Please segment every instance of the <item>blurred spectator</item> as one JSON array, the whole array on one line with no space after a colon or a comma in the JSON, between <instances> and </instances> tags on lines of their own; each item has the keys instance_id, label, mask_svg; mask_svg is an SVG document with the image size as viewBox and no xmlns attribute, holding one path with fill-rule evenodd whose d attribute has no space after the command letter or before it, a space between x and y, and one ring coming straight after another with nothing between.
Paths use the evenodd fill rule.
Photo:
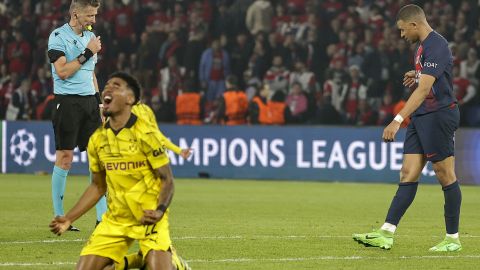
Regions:
<instances>
[{"instance_id":1,"label":"blurred spectator","mask_svg":"<svg viewBox=\"0 0 480 270\"><path fill-rule=\"evenodd\" d=\"M296 82L292 84L290 92L286 99L286 104L290 110L290 114L291 116L288 122L290 123L294 123L298 124L305 123L307 119L306 115L308 108L308 103L307 98L302 89L302 83Z\"/></svg>"},{"instance_id":2,"label":"blurred spectator","mask_svg":"<svg viewBox=\"0 0 480 270\"><path fill-rule=\"evenodd\" d=\"M343 73L338 72L330 72L326 81L323 87L323 98L328 97L329 102L327 103L332 105L338 113L344 114L343 108L342 104L348 91L348 82L344 81L344 77Z\"/></svg>"},{"instance_id":3,"label":"blurred spectator","mask_svg":"<svg viewBox=\"0 0 480 270\"><path fill-rule=\"evenodd\" d=\"M253 98L252 102L249 106L249 118L251 124L274 125L281 125L285 124L286 120L290 118L290 109L286 106L285 101L285 96L284 92L280 91L275 92L272 94L270 89L268 85L264 85L257 96Z\"/></svg>"},{"instance_id":4,"label":"blurred spectator","mask_svg":"<svg viewBox=\"0 0 480 270\"><path fill-rule=\"evenodd\" d=\"M236 41L231 51L231 61L232 73L238 78L240 78L239 82L239 86L243 86L246 84L243 80L243 75L244 71L248 68L248 64L250 55L252 54L253 48L252 44L248 40L247 34L241 33L236 36Z\"/></svg>"},{"instance_id":5,"label":"blurred spectator","mask_svg":"<svg viewBox=\"0 0 480 270\"><path fill-rule=\"evenodd\" d=\"M153 70L155 69L156 65L156 61L154 46L154 41L150 39L148 32L142 32L140 40L140 46L139 46L136 54L137 56L138 65L135 73L139 81L144 88L145 89L150 89L152 81Z\"/></svg>"},{"instance_id":6,"label":"blurred spectator","mask_svg":"<svg viewBox=\"0 0 480 270\"><path fill-rule=\"evenodd\" d=\"M264 79L263 78L265 74L268 69L268 58L267 58L265 49L264 45L260 42L256 42L254 48L253 53L250 58L248 64L248 70L246 71L250 72L252 77L260 79Z\"/></svg>"},{"instance_id":7,"label":"blurred spectator","mask_svg":"<svg viewBox=\"0 0 480 270\"><path fill-rule=\"evenodd\" d=\"M225 2L220 0L216 10L217 13L212 22L211 27L211 34L215 37L217 37L223 35L232 36L235 32L233 31L232 22L231 24L232 19L228 13L227 12L227 8L228 8Z\"/></svg>"},{"instance_id":8,"label":"blurred spectator","mask_svg":"<svg viewBox=\"0 0 480 270\"><path fill-rule=\"evenodd\" d=\"M177 96L176 103L176 114L177 124L184 125L199 125L202 123L201 116L203 115L202 110L202 104L201 97L199 93L194 91L190 82L185 89L185 91Z\"/></svg>"},{"instance_id":9,"label":"blurred spectator","mask_svg":"<svg viewBox=\"0 0 480 270\"><path fill-rule=\"evenodd\" d=\"M246 25L248 29L252 35L256 35L259 33L265 34L270 32L273 26L271 25L274 13L273 12L273 8L270 2L266 0L257 0L253 3L252 3L248 9L246 17Z\"/></svg>"},{"instance_id":10,"label":"blurred spectator","mask_svg":"<svg viewBox=\"0 0 480 270\"><path fill-rule=\"evenodd\" d=\"M232 125L241 125L246 124L247 117L248 103L247 94L246 96L245 91L241 90L238 86L238 81L236 76L231 75L226 78L226 90L222 97L219 99L218 112L217 116L218 120L217 122L221 124Z\"/></svg>"},{"instance_id":11,"label":"blurred spectator","mask_svg":"<svg viewBox=\"0 0 480 270\"><path fill-rule=\"evenodd\" d=\"M306 92L309 93L315 93L317 89L317 84L314 73L310 71L307 69L305 64L301 61L296 61L295 63L294 70L290 75L289 81L290 87L291 89L293 86L293 84L298 83L301 85L301 89Z\"/></svg>"},{"instance_id":12,"label":"blurred spectator","mask_svg":"<svg viewBox=\"0 0 480 270\"><path fill-rule=\"evenodd\" d=\"M315 117L315 123L319 124L334 125L338 125L343 123L342 117L332 104L331 101L331 96L325 96L324 98L320 99L317 105L317 109Z\"/></svg>"},{"instance_id":13,"label":"blurred spectator","mask_svg":"<svg viewBox=\"0 0 480 270\"><path fill-rule=\"evenodd\" d=\"M347 123L353 124L357 118L359 100L363 99L363 100L367 98L367 88L362 82L360 76L360 67L354 65L349 68L350 75L350 80L345 96L344 101L344 108L341 112L345 112L345 116Z\"/></svg>"},{"instance_id":14,"label":"blurred spectator","mask_svg":"<svg viewBox=\"0 0 480 270\"><path fill-rule=\"evenodd\" d=\"M392 96L390 92L386 92L383 98L381 107L380 108L378 113L378 117L377 124L380 125L387 125L392 121L394 117L394 113L393 113L395 105L391 102L393 101Z\"/></svg>"},{"instance_id":15,"label":"blurred spectator","mask_svg":"<svg viewBox=\"0 0 480 270\"><path fill-rule=\"evenodd\" d=\"M182 42L178 39L177 32L173 31L171 31L168 35L168 37L166 41L161 45L160 50L158 56L158 58L162 67L166 66L167 64L168 59L172 57L175 57L176 61L181 60L180 65L183 61L184 50Z\"/></svg>"},{"instance_id":16,"label":"blurred spectator","mask_svg":"<svg viewBox=\"0 0 480 270\"><path fill-rule=\"evenodd\" d=\"M473 84L477 87L479 87L480 69L480 61L478 58L477 52L474 48L470 48L468 52L467 59L460 62L460 76L467 79Z\"/></svg>"},{"instance_id":17,"label":"blurred spectator","mask_svg":"<svg viewBox=\"0 0 480 270\"><path fill-rule=\"evenodd\" d=\"M53 92L50 94L37 106L36 111L36 119L39 120L52 120L54 110L56 105L55 103L54 96Z\"/></svg>"},{"instance_id":18,"label":"blurred spectator","mask_svg":"<svg viewBox=\"0 0 480 270\"><path fill-rule=\"evenodd\" d=\"M9 36L7 30L8 29L2 29L0 32L0 64L4 64L7 63L7 55L8 47L9 41L10 43Z\"/></svg>"},{"instance_id":19,"label":"blurred spectator","mask_svg":"<svg viewBox=\"0 0 480 270\"><path fill-rule=\"evenodd\" d=\"M199 78L203 89L206 89L206 101L212 101L220 97L223 93L225 89L225 79L230 73L230 61L229 54L224 50L220 46L220 42L218 39L214 39L211 44L211 48L204 51L201 57L200 65L199 70Z\"/></svg>"},{"instance_id":20,"label":"blurred spectator","mask_svg":"<svg viewBox=\"0 0 480 270\"><path fill-rule=\"evenodd\" d=\"M15 40L11 42L8 46L7 53L7 58L9 62L9 71L17 73L25 76L29 73L27 71L30 64L30 59L31 47L23 38L22 34L18 29L14 33Z\"/></svg>"},{"instance_id":21,"label":"blurred spectator","mask_svg":"<svg viewBox=\"0 0 480 270\"><path fill-rule=\"evenodd\" d=\"M374 112L366 99L360 99L358 103L358 110L356 119L355 124L361 126L370 125L374 125L377 123L378 119L378 115L375 111Z\"/></svg>"},{"instance_id":22,"label":"blurred spectator","mask_svg":"<svg viewBox=\"0 0 480 270\"><path fill-rule=\"evenodd\" d=\"M466 78L461 75L460 71L458 66L454 66L453 69L453 90L456 97L460 106L467 104L476 96L477 90L475 86Z\"/></svg>"},{"instance_id":23,"label":"blurred spectator","mask_svg":"<svg viewBox=\"0 0 480 270\"><path fill-rule=\"evenodd\" d=\"M160 86L157 90L160 96L163 101L171 100L175 100L180 90L184 88L185 72L185 68L178 66L176 58L173 56L168 59L168 66L160 70L159 77Z\"/></svg>"},{"instance_id":24,"label":"blurred spectator","mask_svg":"<svg viewBox=\"0 0 480 270\"><path fill-rule=\"evenodd\" d=\"M48 72L43 67L39 67L41 68L38 68L36 73L34 77L33 75L32 85L31 87L39 101L43 101L46 97L52 93L53 93L53 86L50 74L50 72L46 73Z\"/></svg>"},{"instance_id":25,"label":"blurred spectator","mask_svg":"<svg viewBox=\"0 0 480 270\"><path fill-rule=\"evenodd\" d=\"M31 93L31 84L29 80L25 78L21 83L20 87L16 89L13 93L8 105L6 112L6 120L27 120L31 119L31 109L30 105Z\"/></svg>"},{"instance_id":26,"label":"blurred spectator","mask_svg":"<svg viewBox=\"0 0 480 270\"><path fill-rule=\"evenodd\" d=\"M288 91L290 71L283 65L283 59L281 55L277 55L273 57L272 66L265 75L264 79L264 83L268 85L272 95L276 93L274 92L280 91L284 92L284 94Z\"/></svg>"},{"instance_id":27,"label":"blurred spectator","mask_svg":"<svg viewBox=\"0 0 480 270\"><path fill-rule=\"evenodd\" d=\"M197 78L199 75L198 71L200 65L201 57L205 47L205 41L208 29L208 27L196 11L190 14L188 41L185 49L184 64L187 70L188 78Z\"/></svg>"}]
</instances>

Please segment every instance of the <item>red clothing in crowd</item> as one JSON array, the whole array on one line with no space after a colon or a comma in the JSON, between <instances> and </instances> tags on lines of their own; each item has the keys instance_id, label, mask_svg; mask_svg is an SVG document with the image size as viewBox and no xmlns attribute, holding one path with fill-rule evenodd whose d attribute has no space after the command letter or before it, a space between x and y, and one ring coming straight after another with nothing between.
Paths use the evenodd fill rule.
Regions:
<instances>
[{"instance_id":1,"label":"red clothing in crowd","mask_svg":"<svg viewBox=\"0 0 480 270\"><path fill-rule=\"evenodd\" d=\"M20 74L24 74L27 72L27 68L30 64L30 59L31 47L26 41L22 41L18 42L14 41L8 45L7 54L7 58L9 61L9 71L14 72Z\"/></svg>"},{"instance_id":2,"label":"red clothing in crowd","mask_svg":"<svg viewBox=\"0 0 480 270\"><path fill-rule=\"evenodd\" d=\"M213 81L219 81L224 79L223 66L223 55L222 51L218 51L220 52L214 52L213 57L212 70L211 68L210 79Z\"/></svg>"},{"instance_id":3,"label":"red clothing in crowd","mask_svg":"<svg viewBox=\"0 0 480 270\"><path fill-rule=\"evenodd\" d=\"M110 10L105 12L105 17L106 21L114 21L115 27L115 31L116 37L121 38L127 38L131 36L134 32L133 26L133 22L134 12L131 6L122 6L122 7L115 9Z\"/></svg>"}]
</instances>

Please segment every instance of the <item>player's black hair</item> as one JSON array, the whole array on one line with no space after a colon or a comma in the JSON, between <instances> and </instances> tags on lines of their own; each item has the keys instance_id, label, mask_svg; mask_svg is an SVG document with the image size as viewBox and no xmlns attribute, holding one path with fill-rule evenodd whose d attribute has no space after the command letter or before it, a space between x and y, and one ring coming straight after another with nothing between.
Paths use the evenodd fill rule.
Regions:
<instances>
[{"instance_id":1,"label":"player's black hair","mask_svg":"<svg viewBox=\"0 0 480 270\"><path fill-rule=\"evenodd\" d=\"M408 4L410 5L403 6L398 13L396 19L397 21L401 20L407 22L407 21L411 21L414 19L422 19L426 18L423 9L417 5L412 4Z\"/></svg>"},{"instance_id":2,"label":"player's black hair","mask_svg":"<svg viewBox=\"0 0 480 270\"><path fill-rule=\"evenodd\" d=\"M125 81L126 82L128 87L133 91L135 98L135 103L136 105L139 101L141 96L141 90L142 92L141 86L137 79L133 76L125 72L120 71L116 71L118 72L115 72L109 76L109 79L115 78L119 78Z\"/></svg>"}]
</instances>

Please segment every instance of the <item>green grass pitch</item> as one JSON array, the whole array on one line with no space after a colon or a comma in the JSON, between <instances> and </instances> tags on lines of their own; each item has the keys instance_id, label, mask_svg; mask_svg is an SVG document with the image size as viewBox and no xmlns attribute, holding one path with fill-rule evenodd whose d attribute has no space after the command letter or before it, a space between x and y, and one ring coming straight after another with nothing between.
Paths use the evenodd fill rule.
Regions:
<instances>
[{"instance_id":1,"label":"green grass pitch","mask_svg":"<svg viewBox=\"0 0 480 270\"><path fill-rule=\"evenodd\" d=\"M416 199L403 219L397 232L393 249L388 251L364 247L351 240L351 234L366 232L381 225L397 186L392 184L329 183L301 182L207 180L176 179L176 192L171 210L171 235L180 255L187 259L193 269L391 269L480 269L480 222L479 215L480 187L462 186L463 200L461 222L461 236L463 251L457 253L443 254L427 252L429 248L444 237L443 194L439 185L420 185ZM0 269L73 269L83 244L93 229L95 221L95 211L91 211L74 224L83 231L67 233L59 238L48 231L48 224L52 217L49 176L17 175L0 175ZM68 179L65 200L66 209L70 208L79 197L88 183L88 178L75 176Z\"/></svg>"}]
</instances>

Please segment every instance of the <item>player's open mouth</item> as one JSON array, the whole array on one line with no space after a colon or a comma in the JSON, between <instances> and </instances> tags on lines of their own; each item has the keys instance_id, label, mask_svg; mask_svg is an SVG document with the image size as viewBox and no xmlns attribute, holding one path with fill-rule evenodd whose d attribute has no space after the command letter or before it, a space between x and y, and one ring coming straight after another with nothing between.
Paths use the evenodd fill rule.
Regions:
<instances>
[{"instance_id":1,"label":"player's open mouth","mask_svg":"<svg viewBox=\"0 0 480 270\"><path fill-rule=\"evenodd\" d=\"M112 96L106 95L108 96L104 96L103 99L104 104L110 104L113 99Z\"/></svg>"}]
</instances>

